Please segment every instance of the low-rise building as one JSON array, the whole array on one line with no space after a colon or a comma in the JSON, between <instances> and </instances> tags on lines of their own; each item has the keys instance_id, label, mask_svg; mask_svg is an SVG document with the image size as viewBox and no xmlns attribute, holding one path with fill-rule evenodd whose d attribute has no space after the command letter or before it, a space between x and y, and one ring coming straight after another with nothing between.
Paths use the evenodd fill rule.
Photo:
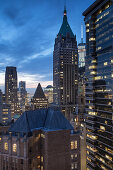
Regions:
<instances>
[{"instance_id":1,"label":"low-rise building","mask_svg":"<svg viewBox=\"0 0 113 170\"><path fill-rule=\"evenodd\" d=\"M70 169L76 170L80 170L80 141L79 134L74 132L73 128L69 122L64 116L61 112L50 109L37 109L39 110L25 112L21 116L10 128L8 134L0 133L0 169L3 170L7 169L10 170L72 170Z\"/></svg>"}]
</instances>

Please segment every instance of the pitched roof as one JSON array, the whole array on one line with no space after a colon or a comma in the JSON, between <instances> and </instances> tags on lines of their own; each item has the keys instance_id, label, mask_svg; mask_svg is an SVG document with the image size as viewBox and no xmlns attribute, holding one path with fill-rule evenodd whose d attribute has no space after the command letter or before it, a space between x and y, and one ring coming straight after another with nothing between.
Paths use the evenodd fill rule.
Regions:
<instances>
[{"instance_id":1,"label":"pitched roof","mask_svg":"<svg viewBox=\"0 0 113 170\"><path fill-rule=\"evenodd\" d=\"M39 83L36 90L34 95L33 98L46 98L42 88L40 84L41 83Z\"/></svg>"},{"instance_id":2,"label":"pitched roof","mask_svg":"<svg viewBox=\"0 0 113 170\"><path fill-rule=\"evenodd\" d=\"M50 130L52 131L57 130L61 130L65 129L73 130L73 128L69 121L68 121L60 111L55 111L52 109L39 109L41 110L36 110L32 111L24 112L18 120L13 124L9 130L11 132L18 132L27 133L32 131L36 129L40 129L49 131Z\"/></svg>"},{"instance_id":3,"label":"pitched roof","mask_svg":"<svg viewBox=\"0 0 113 170\"><path fill-rule=\"evenodd\" d=\"M62 24L59 32L58 35L60 35L64 37L66 37L67 33L69 33L70 37L73 38L75 37L68 22L67 17L67 13L65 8L64 12L63 23Z\"/></svg>"}]
</instances>

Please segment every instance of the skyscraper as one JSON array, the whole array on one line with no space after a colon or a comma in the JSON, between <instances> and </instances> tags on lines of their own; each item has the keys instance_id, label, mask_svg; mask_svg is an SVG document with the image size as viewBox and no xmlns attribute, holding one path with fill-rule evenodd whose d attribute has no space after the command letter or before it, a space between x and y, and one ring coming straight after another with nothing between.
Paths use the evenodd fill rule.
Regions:
<instances>
[{"instance_id":1,"label":"skyscraper","mask_svg":"<svg viewBox=\"0 0 113 170\"><path fill-rule=\"evenodd\" d=\"M24 81L20 81L19 84L19 99L21 111L22 112L26 111L25 110L25 106L27 94L26 87L26 82Z\"/></svg>"},{"instance_id":2,"label":"skyscraper","mask_svg":"<svg viewBox=\"0 0 113 170\"><path fill-rule=\"evenodd\" d=\"M85 67L85 63L86 49L86 44L82 42L78 44L78 66L81 67Z\"/></svg>"},{"instance_id":3,"label":"skyscraper","mask_svg":"<svg viewBox=\"0 0 113 170\"><path fill-rule=\"evenodd\" d=\"M16 67L6 67L5 80L5 91L6 103L11 105L11 115L13 118L14 114L19 113L20 113L20 111L17 95L17 74Z\"/></svg>"},{"instance_id":4,"label":"skyscraper","mask_svg":"<svg viewBox=\"0 0 113 170\"><path fill-rule=\"evenodd\" d=\"M0 124L2 125L6 125L11 122L11 115L10 104L7 104L3 102L3 95L1 89L0 92Z\"/></svg>"},{"instance_id":5,"label":"skyscraper","mask_svg":"<svg viewBox=\"0 0 113 170\"><path fill-rule=\"evenodd\" d=\"M85 63L86 49L86 45L83 41L83 25L81 25L81 43L78 44L78 64L79 68L84 67L85 67Z\"/></svg>"},{"instance_id":6,"label":"skyscraper","mask_svg":"<svg viewBox=\"0 0 113 170\"><path fill-rule=\"evenodd\" d=\"M51 104L49 103L53 103L53 86L49 85L44 89L44 93L47 99L48 99L48 103Z\"/></svg>"},{"instance_id":7,"label":"skyscraper","mask_svg":"<svg viewBox=\"0 0 113 170\"><path fill-rule=\"evenodd\" d=\"M86 138L87 146L87 170L97 170L95 169L102 170L113 170L113 0L97 0L82 14L85 16L86 32L86 42L87 46L86 55L86 122L87 140Z\"/></svg>"},{"instance_id":8,"label":"skyscraper","mask_svg":"<svg viewBox=\"0 0 113 170\"><path fill-rule=\"evenodd\" d=\"M31 101L31 108L34 110L44 108L48 108L48 100L46 98L42 88L40 84L41 83L39 83L36 90L34 95Z\"/></svg>"},{"instance_id":9,"label":"skyscraper","mask_svg":"<svg viewBox=\"0 0 113 170\"><path fill-rule=\"evenodd\" d=\"M63 22L59 32L55 40L54 50L53 57L53 84L54 88L53 95L53 100L54 104L60 108L68 120L72 120L74 116L73 117L73 113L75 112L76 103L77 101L77 97L78 79L77 75L78 73L78 54L76 37L73 33L68 22L67 17L67 13L65 8L64 13Z\"/></svg>"}]
</instances>

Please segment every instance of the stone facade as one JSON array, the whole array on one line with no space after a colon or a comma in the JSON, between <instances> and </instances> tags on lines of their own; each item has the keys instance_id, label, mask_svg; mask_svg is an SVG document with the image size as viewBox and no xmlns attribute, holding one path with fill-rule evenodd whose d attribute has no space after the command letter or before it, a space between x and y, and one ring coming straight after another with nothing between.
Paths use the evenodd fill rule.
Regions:
<instances>
[{"instance_id":1,"label":"stone facade","mask_svg":"<svg viewBox=\"0 0 113 170\"><path fill-rule=\"evenodd\" d=\"M76 170L80 170L80 150L79 152L80 147L79 143L80 143L78 134L71 134L70 136L70 130L66 130L50 131L35 130L32 134L22 135L21 133L15 134L11 133L8 135L2 133L0 136L0 170L68 170L72 169ZM72 144L72 143L76 143L77 144L77 148L75 149Z\"/></svg>"}]
</instances>

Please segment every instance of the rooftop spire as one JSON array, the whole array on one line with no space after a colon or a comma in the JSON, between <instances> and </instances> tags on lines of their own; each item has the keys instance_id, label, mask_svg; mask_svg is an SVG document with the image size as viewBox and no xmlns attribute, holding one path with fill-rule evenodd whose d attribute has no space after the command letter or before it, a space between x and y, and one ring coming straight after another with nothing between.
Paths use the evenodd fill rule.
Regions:
<instances>
[{"instance_id":1,"label":"rooftop spire","mask_svg":"<svg viewBox=\"0 0 113 170\"><path fill-rule=\"evenodd\" d=\"M63 22L61 26L60 30L58 34L59 35L63 37L66 37L68 33L72 39L73 37L74 39L74 35L68 22L67 18L67 14L66 5L64 5L64 11Z\"/></svg>"},{"instance_id":2,"label":"rooftop spire","mask_svg":"<svg viewBox=\"0 0 113 170\"><path fill-rule=\"evenodd\" d=\"M81 43L83 43L83 22L81 25Z\"/></svg>"},{"instance_id":3,"label":"rooftop spire","mask_svg":"<svg viewBox=\"0 0 113 170\"><path fill-rule=\"evenodd\" d=\"M64 16L68 15L67 14L66 5L66 0L65 0L64 11Z\"/></svg>"}]
</instances>

